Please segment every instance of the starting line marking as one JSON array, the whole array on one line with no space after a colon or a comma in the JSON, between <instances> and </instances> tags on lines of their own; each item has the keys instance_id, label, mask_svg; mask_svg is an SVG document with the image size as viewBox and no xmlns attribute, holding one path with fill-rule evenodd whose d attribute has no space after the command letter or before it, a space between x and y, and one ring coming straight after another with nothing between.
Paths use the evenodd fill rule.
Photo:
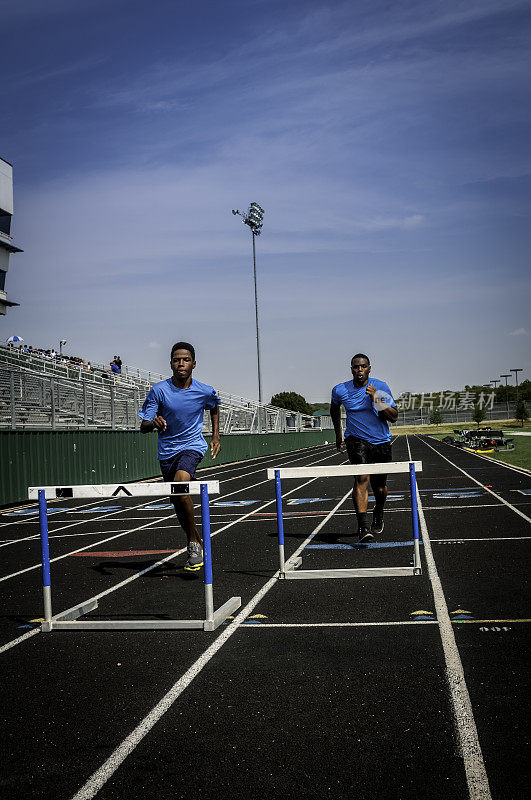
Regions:
<instances>
[{"instance_id":1,"label":"starting line marking","mask_svg":"<svg viewBox=\"0 0 531 800\"><path fill-rule=\"evenodd\" d=\"M387 542L377 542L365 544L361 544L357 542L351 544L347 543L313 544L307 545L305 549L312 549L319 550L330 549L345 550L358 549L362 550L371 549L392 548L396 547L411 546L415 543L411 540L409 541Z\"/></svg>"},{"instance_id":2,"label":"starting line marking","mask_svg":"<svg viewBox=\"0 0 531 800\"><path fill-rule=\"evenodd\" d=\"M425 620L381 621L377 622L332 622L310 623L281 623L259 622L248 627L261 629L264 628L326 628L367 627L373 627L429 625L438 624L436 619L427 619ZM477 620L451 620L456 624L478 624L495 623L499 624L514 623L530 623L531 619L511 619L503 620L499 619L485 620Z\"/></svg>"}]
</instances>

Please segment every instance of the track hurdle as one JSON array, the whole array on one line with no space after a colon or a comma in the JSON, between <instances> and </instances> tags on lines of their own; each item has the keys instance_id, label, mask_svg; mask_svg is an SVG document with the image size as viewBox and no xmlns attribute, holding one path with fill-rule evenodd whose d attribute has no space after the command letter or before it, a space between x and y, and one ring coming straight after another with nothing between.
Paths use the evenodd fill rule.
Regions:
<instances>
[{"instance_id":1,"label":"track hurdle","mask_svg":"<svg viewBox=\"0 0 531 800\"><path fill-rule=\"evenodd\" d=\"M233 597L214 611L209 500L209 494L219 494L219 481L193 481L187 483L169 482L143 483L119 485L82 485L63 487L29 487L28 492L29 499L38 499L43 583L44 617L40 630L47 632L58 629L79 630L150 630L201 629L205 631L214 631L236 610L241 606L241 597ZM200 495L203 543L205 599L205 618L197 620L81 620L77 619L98 607L98 600L91 599L58 614L52 615L51 581L47 509L47 500L68 498L153 497L171 497L177 495Z\"/></svg>"},{"instance_id":2,"label":"track hurdle","mask_svg":"<svg viewBox=\"0 0 531 800\"><path fill-rule=\"evenodd\" d=\"M309 579L398 576L421 575L417 497L416 472L422 471L422 461L392 463L321 467L273 468L267 469L267 478L275 480L276 509L280 565L279 574L280 579ZM413 538L413 565L401 567L384 567L340 569L301 570L302 560L301 556L293 556L286 561L284 550L284 531L282 505L282 492L281 479L300 478L306 479L320 477L340 477L373 474L409 473L410 481Z\"/></svg>"}]
</instances>

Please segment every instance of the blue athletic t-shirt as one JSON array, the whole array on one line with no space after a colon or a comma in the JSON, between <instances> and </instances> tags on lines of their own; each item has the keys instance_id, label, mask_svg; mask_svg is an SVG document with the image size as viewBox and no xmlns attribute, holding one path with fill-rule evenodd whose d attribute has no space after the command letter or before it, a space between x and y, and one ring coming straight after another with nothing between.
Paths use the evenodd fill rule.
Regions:
<instances>
[{"instance_id":1,"label":"blue athletic t-shirt","mask_svg":"<svg viewBox=\"0 0 531 800\"><path fill-rule=\"evenodd\" d=\"M367 386L356 388L352 379L339 384L333 387L331 399L333 404L345 406L347 420L345 436L354 436L365 440L372 444L379 444L389 442L391 437L387 421L379 417L370 395L366 393ZM376 396L389 406L397 407L387 383L371 377L368 382L376 387Z\"/></svg>"},{"instance_id":2,"label":"blue athletic t-shirt","mask_svg":"<svg viewBox=\"0 0 531 800\"><path fill-rule=\"evenodd\" d=\"M204 409L212 409L219 405L220 401L213 387L202 383L192 378L192 382L189 388L183 389L176 387L170 378L152 386L138 416L143 420L152 421L157 416L162 416L166 422L166 430L158 433L158 461L170 458L184 450L194 450L204 455L207 449L207 444L202 434Z\"/></svg>"}]
</instances>

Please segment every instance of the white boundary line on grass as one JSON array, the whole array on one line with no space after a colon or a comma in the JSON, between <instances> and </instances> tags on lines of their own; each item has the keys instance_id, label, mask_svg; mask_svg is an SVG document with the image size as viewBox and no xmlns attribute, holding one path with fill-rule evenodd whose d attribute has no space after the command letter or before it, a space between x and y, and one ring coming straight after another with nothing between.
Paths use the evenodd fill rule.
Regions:
<instances>
[{"instance_id":1,"label":"white boundary line on grass","mask_svg":"<svg viewBox=\"0 0 531 800\"><path fill-rule=\"evenodd\" d=\"M470 698L448 608L434 558L418 486L416 492L419 518L428 573L434 597L435 611L441 637L446 665L446 672L454 713L462 758L464 763L470 800L491 800L491 794ZM410 461L411 451L407 434L406 440Z\"/></svg>"},{"instance_id":2,"label":"white boundary line on grass","mask_svg":"<svg viewBox=\"0 0 531 800\"><path fill-rule=\"evenodd\" d=\"M277 582L279 573L277 571L254 596L235 618L174 685L152 710L145 717L124 741L120 744L103 764L87 781L72 798L72 800L91 800L112 776L119 767L179 697L206 665L241 625L262 599ZM350 490L329 513L326 519L322 521L293 555L297 554L314 535L318 532L339 507L350 495L352 490ZM303 487L296 487L289 494ZM307 482L304 486L316 479L316 477Z\"/></svg>"},{"instance_id":3,"label":"white boundary line on grass","mask_svg":"<svg viewBox=\"0 0 531 800\"><path fill-rule=\"evenodd\" d=\"M434 451L440 457L456 468L475 483L489 493L524 519L529 522L531 522L531 518L526 515L499 495L483 484L468 473L437 450L432 445L425 441L421 440L420 441Z\"/></svg>"}]
</instances>

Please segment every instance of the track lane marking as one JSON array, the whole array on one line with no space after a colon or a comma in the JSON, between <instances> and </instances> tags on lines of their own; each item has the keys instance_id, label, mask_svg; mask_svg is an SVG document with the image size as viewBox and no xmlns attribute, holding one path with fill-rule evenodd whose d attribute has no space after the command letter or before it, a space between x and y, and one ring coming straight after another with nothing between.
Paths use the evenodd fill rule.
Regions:
<instances>
[{"instance_id":1,"label":"track lane marking","mask_svg":"<svg viewBox=\"0 0 531 800\"><path fill-rule=\"evenodd\" d=\"M126 506L118 510L103 514L98 518L98 522L103 519L116 515L128 510L135 510L141 508L155 501L152 499L133 506ZM15 520L0 524L0 527L12 526L24 523L27 524L38 524L38 511L33 519L26 518L19 520ZM18 539L14 539L4 543L0 546L6 546L9 544L14 544L21 542L35 540L39 538L39 534L35 533ZM79 525L80 526L96 520L92 518L86 520L82 519L76 521L55 529L56 531L63 530ZM229 481L237 480L262 471L262 469L258 469L250 472L245 472L238 476L238 475L225 479ZM307 457L312 457L316 453L308 453L292 461L288 461L287 464L294 463ZM282 454L276 454L280 457L288 458L293 453L302 452L302 448L301 450L292 451ZM101 497L100 499L85 505L81 508L88 508L102 502ZM49 520L49 524L53 524L53 514ZM149 481L151 479L143 479L137 483ZM60 500L51 500L50 503L61 502ZM313 447L309 450L314 450L317 448ZM68 512L58 512L60 513L69 513ZM231 495L222 495L226 497ZM198 508L199 504L194 507ZM160 477L157 482L160 482Z\"/></svg>"},{"instance_id":2,"label":"track lane marking","mask_svg":"<svg viewBox=\"0 0 531 800\"><path fill-rule=\"evenodd\" d=\"M162 565L179 555L185 552L187 548L181 548L168 556L160 560L118 583L114 586L88 599L91 600L98 600L105 596L114 592L145 574ZM211 538L246 519L253 512L248 513L212 532ZM318 479L319 478L312 478L301 485L282 495L282 497L286 497ZM27 636L25 635L4 645L5 650L9 649L24 641ZM79 548L71 553L51 560L58 560L74 553L79 552L85 548ZM264 507L268 506L275 502L275 499L265 502ZM332 456L327 456L315 463L326 460ZM139 530L147 527L148 523L135 530ZM31 633L40 632L39 629ZM99 543L93 543L93 547ZM333 456L337 455L334 451ZM119 537L110 537L113 539ZM326 520L320 525L322 526ZM135 531L127 531L127 533ZM41 567L40 563L37 567Z\"/></svg>"},{"instance_id":3,"label":"track lane marking","mask_svg":"<svg viewBox=\"0 0 531 800\"><path fill-rule=\"evenodd\" d=\"M99 541L90 543L75 550L50 559L50 563L58 561L75 554L81 550L94 547L125 535L143 530L156 522L159 522L175 518L172 513L166 515L157 517L143 525L127 530L118 534ZM0 577L0 583L41 567L41 562L4 576ZM228 493L219 496L220 499L232 496L264 484L269 482L268 479L249 486L246 486ZM54 533L74 527L81 524L85 524L96 521L91 519L74 522L55 529ZM98 518L98 522L104 518L108 518L114 515L122 513L124 509L105 514ZM17 541L36 540L39 538L39 534L37 534ZM137 506L127 508L131 510L147 505L154 500L150 500ZM338 454L334 452L315 463L327 460ZM295 463L303 459L303 456L288 463ZM200 504L196 504L193 508L198 508Z\"/></svg>"},{"instance_id":4,"label":"track lane marking","mask_svg":"<svg viewBox=\"0 0 531 800\"><path fill-rule=\"evenodd\" d=\"M438 451L429 443L421 439L417 436L417 437L421 443L426 445L438 455L461 472L476 484L495 497L502 503L512 510L517 514L527 521L531 523L531 518L526 515L491 489L486 486L472 476L470 476L467 472Z\"/></svg>"},{"instance_id":5,"label":"track lane marking","mask_svg":"<svg viewBox=\"0 0 531 800\"><path fill-rule=\"evenodd\" d=\"M423 510L420 494L417 485L416 492L419 518L425 559L433 593L436 615L441 637L446 665L446 672L454 713L461 753L463 759L470 800L491 800L490 789L470 698L447 604L433 554L428 530ZM406 440L410 462L412 459L409 438L406 434Z\"/></svg>"},{"instance_id":6,"label":"track lane marking","mask_svg":"<svg viewBox=\"0 0 531 800\"><path fill-rule=\"evenodd\" d=\"M493 466L502 466L506 468L528 477L531 475L531 470L527 470L526 468L515 466L501 460L490 458L469 450L465 451L488 462ZM428 434L429 437L449 447L453 447L453 446L433 436Z\"/></svg>"},{"instance_id":7,"label":"track lane marking","mask_svg":"<svg viewBox=\"0 0 531 800\"><path fill-rule=\"evenodd\" d=\"M414 620L405 620L403 621L360 622L333 622L311 623L261 623L250 625L246 625L244 629L281 628L328 628L365 627L398 626L408 626L437 625L437 620L424 620L420 621Z\"/></svg>"},{"instance_id":8,"label":"track lane marking","mask_svg":"<svg viewBox=\"0 0 531 800\"><path fill-rule=\"evenodd\" d=\"M184 674L176 682L167 693L120 745L115 749L111 755L77 792L71 800L91 800L112 776L120 766L195 678L218 651L241 626L256 606L277 582L279 575L278 570L253 597L234 619ZM335 511L350 495L352 490L349 491L329 514L330 519ZM323 520L307 539L310 540L323 526L327 520ZM304 486L318 479L312 478ZM300 486L291 491L296 491L304 487ZM288 491L283 497L293 493ZM304 544L293 555L298 553Z\"/></svg>"},{"instance_id":9,"label":"track lane marking","mask_svg":"<svg viewBox=\"0 0 531 800\"><path fill-rule=\"evenodd\" d=\"M29 631L4 645L0 646L0 654L22 643L29 638L41 632L40 628L36 628L36 629Z\"/></svg>"}]
</instances>

